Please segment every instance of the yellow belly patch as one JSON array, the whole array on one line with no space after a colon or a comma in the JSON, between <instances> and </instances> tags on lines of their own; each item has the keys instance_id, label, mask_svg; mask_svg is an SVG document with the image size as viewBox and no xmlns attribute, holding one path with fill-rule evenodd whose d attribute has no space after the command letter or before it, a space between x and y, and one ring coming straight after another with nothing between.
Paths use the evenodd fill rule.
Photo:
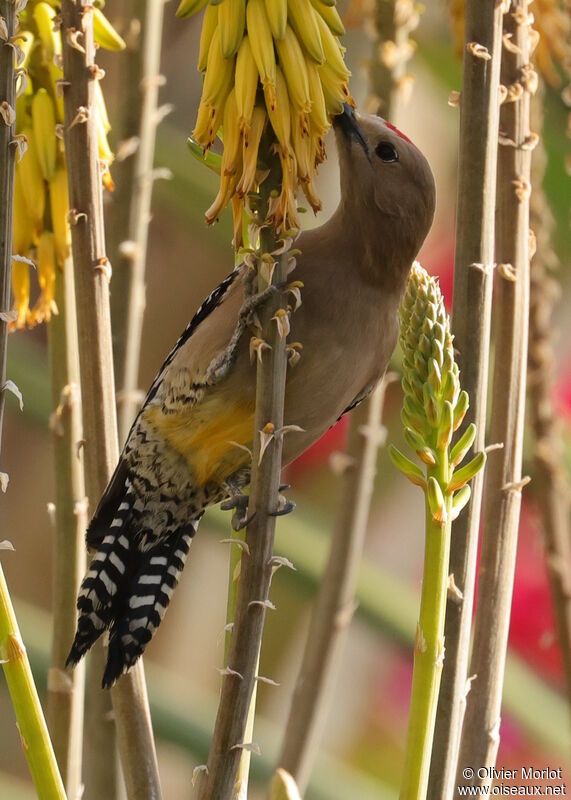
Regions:
<instances>
[{"instance_id":1,"label":"yellow belly patch","mask_svg":"<svg viewBox=\"0 0 571 800\"><path fill-rule=\"evenodd\" d=\"M159 406L150 407L146 412L147 419L165 438L173 448L184 456L198 483L203 485L212 480L221 482L238 469L249 464L249 454L230 442L251 446L254 426L254 406L234 404L230 406L215 400L204 401L190 410L167 416L163 414Z\"/></svg>"}]
</instances>

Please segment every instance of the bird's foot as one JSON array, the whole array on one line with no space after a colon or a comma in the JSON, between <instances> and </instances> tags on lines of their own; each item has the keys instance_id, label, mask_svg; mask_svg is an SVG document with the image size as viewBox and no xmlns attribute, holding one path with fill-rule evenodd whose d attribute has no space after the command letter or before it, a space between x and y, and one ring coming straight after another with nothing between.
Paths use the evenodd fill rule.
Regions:
<instances>
[{"instance_id":1,"label":"bird's foot","mask_svg":"<svg viewBox=\"0 0 571 800\"><path fill-rule=\"evenodd\" d=\"M234 495L221 503L220 508L225 511L234 509L234 513L231 520L231 526L234 531L239 531L246 527L251 522L255 515L255 513L249 516L248 513L249 496L240 493Z\"/></svg>"}]
</instances>

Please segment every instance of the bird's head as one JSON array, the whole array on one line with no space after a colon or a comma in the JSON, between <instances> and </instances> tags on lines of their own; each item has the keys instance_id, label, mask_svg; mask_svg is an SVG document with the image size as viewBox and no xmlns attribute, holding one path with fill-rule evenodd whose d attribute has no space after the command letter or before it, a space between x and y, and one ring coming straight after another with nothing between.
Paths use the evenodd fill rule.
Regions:
<instances>
[{"instance_id":1,"label":"bird's head","mask_svg":"<svg viewBox=\"0 0 571 800\"><path fill-rule=\"evenodd\" d=\"M356 113L346 104L343 114L334 118L339 153L341 182L341 209L344 225L354 231L365 243L370 259L386 265L389 258L396 269L410 265L417 254L431 226L435 208L435 183L429 164L418 148L403 134L380 117Z\"/></svg>"}]
</instances>

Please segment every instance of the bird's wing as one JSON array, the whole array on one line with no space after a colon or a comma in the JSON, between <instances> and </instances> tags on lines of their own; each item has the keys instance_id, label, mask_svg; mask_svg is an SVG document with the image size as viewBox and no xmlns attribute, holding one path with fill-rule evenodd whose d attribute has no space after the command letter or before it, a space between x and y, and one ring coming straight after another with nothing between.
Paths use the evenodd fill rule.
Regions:
<instances>
[{"instance_id":1,"label":"bird's wing","mask_svg":"<svg viewBox=\"0 0 571 800\"><path fill-rule=\"evenodd\" d=\"M369 396L377 384L373 383L368 385L364 389L360 391L350 404L346 407L342 413L338 418L337 422L346 414L351 411L355 408Z\"/></svg>"},{"instance_id":2,"label":"bird's wing","mask_svg":"<svg viewBox=\"0 0 571 800\"><path fill-rule=\"evenodd\" d=\"M198 329L201 323L209 317L214 310L220 306L241 274L241 270L237 268L217 286L200 306L168 355L147 394L144 402L131 428L127 441L128 443L142 415L155 398L167 375L171 364ZM115 512L122 500L129 471L126 459L122 455L106 489L101 498L88 528L86 540L89 547L98 547L106 533L114 517Z\"/></svg>"},{"instance_id":3,"label":"bird's wing","mask_svg":"<svg viewBox=\"0 0 571 800\"><path fill-rule=\"evenodd\" d=\"M141 411L153 400L160 386L169 367L175 358L197 329L200 324L220 305L237 279L241 274L241 268L237 268L224 279L210 294L200 306L172 349L165 360L159 372L153 382L144 401Z\"/></svg>"}]
</instances>

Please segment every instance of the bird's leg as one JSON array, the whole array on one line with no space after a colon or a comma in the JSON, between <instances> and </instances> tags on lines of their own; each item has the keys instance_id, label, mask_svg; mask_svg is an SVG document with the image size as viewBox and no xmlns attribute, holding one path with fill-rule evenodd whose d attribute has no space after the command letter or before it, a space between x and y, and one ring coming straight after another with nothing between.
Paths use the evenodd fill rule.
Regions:
<instances>
[{"instance_id":1,"label":"bird's leg","mask_svg":"<svg viewBox=\"0 0 571 800\"><path fill-rule=\"evenodd\" d=\"M214 385L225 378L236 357L239 342L242 335L252 321L252 317L256 310L278 291L279 287L272 285L261 292L245 299L239 313L237 325L226 349L215 357L210 364L206 372L206 385Z\"/></svg>"},{"instance_id":2,"label":"bird's leg","mask_svg":"<svg viewBox=\"0 0 571 800\"><path fill-rule=\"evenodd\" d=\"M234 509L234 513L231 520L231 526L234 531L239 531L246 527L255 516L255 512L249 518L247 513L249 501L249 496L243 493L242 489L249 481L250 470L239 471L226 480L225 485L230 495L230 497L221 503L220 508L225 511Z\"/></svg>"}]
</instances>

